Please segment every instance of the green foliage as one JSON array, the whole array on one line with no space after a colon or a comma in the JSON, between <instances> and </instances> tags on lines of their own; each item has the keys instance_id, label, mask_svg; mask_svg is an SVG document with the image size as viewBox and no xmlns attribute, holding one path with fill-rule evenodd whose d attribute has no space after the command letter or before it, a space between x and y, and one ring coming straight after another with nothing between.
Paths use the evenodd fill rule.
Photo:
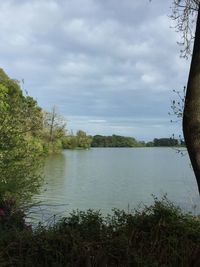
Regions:
<instances>
[{"instance_id":1,"label":"green foliage","mask_svg":"<svg viewBox=\"0 0 200 267\"><path fill-rule=\"evenodd\" d=\"M179 143L177 139L171 138L158 138L160 139L155 138L153 142L153 145L157 147L160 146L164 146L168 147L175 146L179 146Z\"/></svg>"},{"instance_id":2,"label":"green foliage","mask_svg":"<svg viewBox=\"0 0 200 267\"><path fill-rule=\"evenodd\" d=\"M61 151L62 147L62 141L65 135L66 129L66 120L56 111L55 107L53 107L51 112L43 112L43 128L41 136L44 143L45 151L48 154L58 153Z\"/></svg>"},{"instance_id":3,"label":"green foliage","mask_svg":"<svg viewBox=\"0 0 200 267\"><path fill-rule=\"evenodd\" d=\"M153 147L154 145L155 144L151 141L146 143L146 147Z\"/></svg>"},{"instance_id":4,"label":"green foliage","mask_svg":"<svg viewBox=\"0 0 200 267\"><path fill-rule=\"evenodd\" d=\"M14 230L22 230L30 228L26 225L25 220L25 213L22 208L21 210L18 206L15 199L10 197L10 198L0 200L0 234L1 238L3 236L5 231L8 232Z\"/></svg>"},{"instance_id":5,"label":"green foliage","mask_svg":"<svg viewBox=\"0 0 200 267\"><path fill-rule=\"evenodd\" d=\"M78 149L76 148L83 149L89 149L91 147L92 137L87 135L84 131L80 130L75 134L77 135L70 135L64 136L62 140L62 144L64 149Z\"/></svg>"},{"instance_id":6,"label":"green foliage","mask_svg":"<svg viewBox=\"0 0 200 267\"><path fill-rule=\"evenodd\" d=\"M64 149L76 149L78 147L77 140L76 136L72 135L66 135L68 136L64 136L62 140L62 145Z\"/></svg>"},{"instance_id":7,"label":"green foliage","mask_svg":"<svg viewBox=\"0 0 200 267\"><path fill-rule=\"evenodd\" d=\"M68 217L62 219L58 222L49 227L45 227L40 224L34 231L26 227L9 232L6 236L0 238L0 266L14 266L18 267L25 266L43 267L52 266L61 267L65 266L70 267L106 266L115 267L137 266L154 267L199 266L200 262L200 219L189 214L185 214L178 208L164 198L162 201L155 198L155 204L140 211L137 210L133 213L118 210L114 210L113 214L103 217L99 211L75 211Z\"/></svg>"},{"instance_id":8,"label":"green foliage","mask_svg":"<svg viewBox=\"0 0 200 267\"><path fill-rule=\"evenodd\" d=\"M131 137L127 137L115 135L109 136L95 135L94 137L93 135L91 146L94 147L155 147L164 146L168 147L175 146L183 146L184 144L181 140L179 144L179 140L174 138L156 138L152 141L146 143L143 141L137 141L135 138Z\"/></svg>"},{"instance_id":9,"label":"green foliage","mask_svg":"<svg viewBox=\"0 0 200 267\"><path fill-rule=\"evenodd\" d=\"M91 144L91 140L92 141L90 136L86 136L88 135L83 131L79 130L76 135L77 140L77 144L79 148L85 149L90 148Z\"/></svg>"},{"instance_id":10,"label":"green foliage","mask_svg":"<svg viewBox=\"0 0 200 267\"><path fill-rule=\"evenodd\" d=\"M17 200L17 202L27 202L30 198L38 189L41 181L41 177L39 173L39 169L42 159L43 147L35 136L39 135L42 127L42 117L41 110L37 105L37 103L32 97L24 97L17 81L9 79L6 74L5 75L1 69L0 74L0 197L5 198L9 196L14 196Z\"/></svg>"},{"instance_id":11,"label":"green foliage","mask_svg":"<svg viewBox=\"0 0 200 267\"><path fill-rule=\"evenodd\" d=\"M109 136L95 135L92 140L92 142L91 146L94 147L136 147L145 146L145 144L144 142L140 142L136 141L136 139L132 137L127 137L116 135Z\"/></svg>"},{"instance_id":12,"label":"green foliage","mask_svg":"<svg viewBox=\"0 0 200 267\"><path fill-rule=\"evenodd\" d=\"M44 151L45 151L47 155L54 154L59 154L61 151L63 147L62 144L62 140L60 139L54 139L56 140L47 143L46 141L44 144Z\"/></svg>"}]
</instances>

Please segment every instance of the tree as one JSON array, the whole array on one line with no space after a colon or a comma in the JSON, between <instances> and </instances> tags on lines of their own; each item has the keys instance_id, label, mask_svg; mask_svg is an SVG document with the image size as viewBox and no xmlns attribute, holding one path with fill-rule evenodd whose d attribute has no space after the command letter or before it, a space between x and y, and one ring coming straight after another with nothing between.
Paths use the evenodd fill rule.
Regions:
<instances>
[{"instance_id":1,"label":"tree","mask_svg":"<svg viewBox=\"0 0 200 267\"><path fill-rule=\"evenodd\" d=\"M84 132L85 131L79 130L76 135L77 139L77 145L79 148L86 149L90 148L92 140L93 139Z\"/></svg>"},{"instance_id":2,"label":"tree","mask_svg":"<svg viewBox=\"0 0 200 267\"><path fill-rule=\"evenodd\" d=\"M63 136L65 137L62 140L62 145L64 149L78 149L76 148L85 149L89 149L91 147L92 137L86 134L84 131L81 130L77 131L78 132L74 136L72 132L70 135Z\"/></svg>"},{"instance_id":3,"label":"tree","mask_svg":"<svg viewBox=\"0 0 200 267\"><path fill-rule=\"evenodd\" d=\"M183 131L185 142L191 162L196 178L199 192L200 194L200 0L174 0L174 4L172 18L177 22L176 26L179 31L182 32L182 45L184 45L184 49L182 51L182 55L187 56L191 51L191 46L194 41L191 64L190 69L186 91L185 102L183 116ZM196 27L195 34L193 34L193 30L196 22Z\"/></svg>"},{"instance_id":4,"label":"tree","mask_svg":"<svg viewBox=\"0 0 200 267\"><path fill-rule=\"evenodd\" d=\"M76 149L78 147L77 138L75 135L71 134L72 135L67 135L62 138L62 145L63 149Z\"/></svg>"},{"instance_id":5,"label":"tree","mask_svg":"<svg viewBox=\"0 0 200 267\"><path fill-rule=\"evenodd\" d=\"M45 143L47 143L48 154L49 153L54 153L59 151L62 147L62 139L65 135L66 131L66 121L64 117L59 114L56 110L55 106L54 105L51 112L44 112L43 115L44 116L43 123L43 138L45 139Z\"/></svg>"},{"instance_id":6,"label":"tree","mask_svg":"<svg viewBox=\"0 0 200 267\"><path fill-rule=\"evenodd\" d=\"M9 78L1 68L0 73L0 198L2 199L10 196L15 197L18 203L27 202L34 193L38 190L42 180L39 170L40 163L42 163L42 158L43 148L35 136L37 131L39 131L42 127L42 116L41 109L37 106L37 102L30 97L25 97L23 95L18 82Z\"/></svg>"}]
</instances>

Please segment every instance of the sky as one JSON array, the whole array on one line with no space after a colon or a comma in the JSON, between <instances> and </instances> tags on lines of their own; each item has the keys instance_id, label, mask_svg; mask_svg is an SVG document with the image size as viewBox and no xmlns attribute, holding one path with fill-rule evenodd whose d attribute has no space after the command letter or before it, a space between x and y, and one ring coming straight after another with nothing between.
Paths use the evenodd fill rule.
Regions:
<instances>
[{"instance_id":1,"label":"sky","mask_svg":"<svg viewBox=\"0 0 200 267\"><path fill-rule=\"evenodd\" d=\"M175 98L174 89L182 91L187 82L190 60L180 58L180 48L177 44L180 39L180 34L176 32L169 17L171 13L171 0L153 0L150 4L149 0L25 0L7 0L0 2L0 67L4 69L9 76L20 81L24 80L23 89L36 99L42 108L50 111L53 106L66 118L68 131L83 130L92 135L98 134L107 135L116 134L135 137L139 140L150 140L154 138L177 136L181 133L181 124L169 122L173 118L169 116L171 101Z\"/></svg>"}]
</instances>

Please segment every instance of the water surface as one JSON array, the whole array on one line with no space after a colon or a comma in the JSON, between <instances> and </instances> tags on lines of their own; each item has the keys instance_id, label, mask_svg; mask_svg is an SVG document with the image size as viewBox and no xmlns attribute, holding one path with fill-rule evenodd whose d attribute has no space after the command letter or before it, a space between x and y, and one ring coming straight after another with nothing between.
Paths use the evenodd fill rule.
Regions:
<instances>
[{"instance_id":1,"label":"water surface","mask_svg":"<svg viewBox=\"0 0 200 267\"><path fill-rule=\"evenodd\" d=\"M196 182L192 171L190 167L189 160L187 155L183 157L171 148L95 148L88 150L65 150L62 154L49 156L46 161L45 170L45 182L41 192L35 199L42 202L40 214L46 218L54 214L58 214L65 215L74 209L79 209L84 210L90 208L95 209L99 209L104 213L110 212L112 208L129 209L133 209L139 205L148 204L153 202L152 194L158 197L162 197L166 192L168 198L185 209L197 212L194 205L199 204L199 200Z\"/></svg>"}]
</instances>

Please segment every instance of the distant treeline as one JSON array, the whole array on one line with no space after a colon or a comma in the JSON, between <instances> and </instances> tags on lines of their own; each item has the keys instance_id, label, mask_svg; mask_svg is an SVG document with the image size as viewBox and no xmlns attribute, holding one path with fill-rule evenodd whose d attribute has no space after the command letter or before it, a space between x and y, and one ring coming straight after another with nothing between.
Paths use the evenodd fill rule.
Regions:
<instances>
[{"instance_id":1,"label":"distant treeline","mask_svg":"<svg viewBox=\"0 0 200 267\"><path fill-rule=\"evenodd\" d=\"M136 147L145 146L145 142L141 142L136 140L135 138L131 137L127 137L118 135L106 136L98 135L94 135L96 136L93 136L91 144L92 147Z\"/></svg>"},{"instance_id":2,"label":"distant treeline","mask_svg":"<svg viewBox=\"0 0 200 267\"><path fill-rule=\"evenodd\" d=\"M91 147L155 147L164 146L168 147L175 146L183 146L184 144L184 142L174 138L155 138L153 141L145 143L144 141L139 141L132 137L128 137L116 135L108 136L96 135L92 137Z\"/></svg>"},{"instance_id":3,"label":"distant treeline","mask_svg":"<svg viewBox=\"0 0 200 267\"><path fill-rule=\"evenodd\" d=\"M178 139L172 138L155 138L153 141L145 143L144 141L139 141L132 137L128 137L117 135L108 136L98 135L92 136L88 135L83 131L78 131L76 135L68 135L64 137L62 142L64 150L65 149L88 149L91 147L163 147L184 146L184 145L183 141L179 141Z\"/></svg>"},{"instance_id":4,"label":"distant treeline","mask_svg":"<svg viewBox=\"0 0 200 267\"><path fill-rule=\"evenodd\" d=\"M184 141L173 138L155 138L153 141L149 142L146 143L146 146L149 147L172 147L185 146L185 145Z\"/></svg>"}]
</instances>

